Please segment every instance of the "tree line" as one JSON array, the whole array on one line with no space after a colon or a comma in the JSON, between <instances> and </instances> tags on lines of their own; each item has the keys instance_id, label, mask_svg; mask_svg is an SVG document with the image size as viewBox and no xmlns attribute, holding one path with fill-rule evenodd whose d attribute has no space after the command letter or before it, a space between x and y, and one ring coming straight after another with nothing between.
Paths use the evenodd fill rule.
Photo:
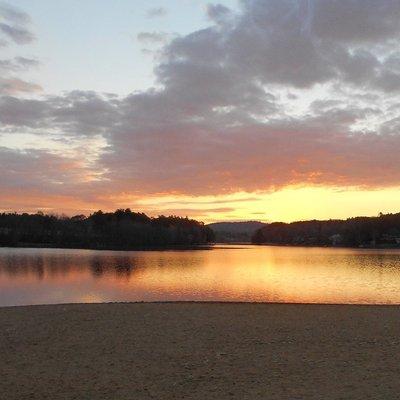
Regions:
<instances>
[{"instance_id":1,"label":"tree line","mask_svg":"<svg viewBox=\"0 0 400 400\"><path fill-rule=\"evenodd\" d=\"M400 247L400 213L392 214L381 214L377 217L362 217L350 218L346 220L330 220L322 221L316 220L287 223L278 222L269 224L262 228L256 231L252 238L252 242L256 244L308 245L327 246L372 247Z\"/></svg>"},{"instance_id":2,"label":"tree line","mask_svg":"<svg viewBox=\"0 0 400 400\"><path fill-rule=\"evenodd\" d=\"M0 246L62 247L75 248L108 249L128 249L154 247L187 246L206 244L214 240L213 231L202 223L191 219L174 216L161 216L154 218L140 212L133 212L129 209L119 209L114 212L107 212L97 211L89 216L77 215L72 217L53 215L47 215L40 212L34 214L0 213Z\"/></svg>"}]
</instances>

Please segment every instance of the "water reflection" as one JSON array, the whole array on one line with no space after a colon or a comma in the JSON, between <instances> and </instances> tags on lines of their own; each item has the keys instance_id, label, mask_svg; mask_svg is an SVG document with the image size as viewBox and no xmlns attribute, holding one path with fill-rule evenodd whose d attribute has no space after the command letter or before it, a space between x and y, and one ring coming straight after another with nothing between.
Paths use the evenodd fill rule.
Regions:
<instances>
[{"instance_id":1,"label":"water reflection","mask_svg":"<svg viewBox=\"0 0 400 400\"><path fill-rule=\"evenodd\" d=\"M400 252L396 250L361 250L313 248L267 247L250 246L243 248L228 246L209 250L133 252L41 249L0 249L0 305L39 304L50 303L121 301L193 300L298 302L400 304Z\"/></svg>"}]
</instances>

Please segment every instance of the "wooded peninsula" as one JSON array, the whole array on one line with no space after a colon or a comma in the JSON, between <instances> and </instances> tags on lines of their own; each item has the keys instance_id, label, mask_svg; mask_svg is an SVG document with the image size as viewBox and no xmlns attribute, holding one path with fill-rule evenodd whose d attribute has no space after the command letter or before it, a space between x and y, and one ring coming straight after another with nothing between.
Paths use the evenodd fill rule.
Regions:
<instances>
[{"instance_id":1,"label":"wooded peninsula","mask_svg":"<svg viewBox=\"0 0 400 400\"><path fill-rule=\"evenodd\" d=\"M87 217L83 215L77 215L72 217L52 215L46 215L40 212L34 214L0 213L0 246L21 247L48 247L102 249L130 249L202 245L212 242L214 238L213 231L202 223L191 219L174 216L161 216L154 218L150 217L143 213L133 212L129 209L120 209L113 212L106 212L98 211Z\"/></svg>"}]
</instances>

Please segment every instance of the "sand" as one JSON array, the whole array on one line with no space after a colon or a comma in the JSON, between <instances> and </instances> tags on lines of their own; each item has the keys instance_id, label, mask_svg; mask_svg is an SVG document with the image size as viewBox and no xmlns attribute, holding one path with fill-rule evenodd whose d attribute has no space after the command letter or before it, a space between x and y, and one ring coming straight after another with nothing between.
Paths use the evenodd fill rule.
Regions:
<instances>
[{"instance_id":1,"label":"sand","mask_svg":"<svg viewBox=\"0 0 400 400\"><path fill-rule=\"evenodd\" d=\"M400 399L400 308L387 306L356 306L188 303L142 304L67 305L0 308L0 400L49 399L219 399L363 399Z\"/></svg>"}]
</instances>

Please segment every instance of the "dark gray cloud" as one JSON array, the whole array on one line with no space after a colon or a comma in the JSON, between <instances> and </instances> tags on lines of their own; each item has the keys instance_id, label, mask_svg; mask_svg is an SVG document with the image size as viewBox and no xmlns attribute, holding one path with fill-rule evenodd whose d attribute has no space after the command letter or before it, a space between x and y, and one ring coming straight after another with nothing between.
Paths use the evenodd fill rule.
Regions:
<instances>
[{"instance_id":1,"label":"dark gray cloud","mask_svg":"<svg viewBox=\"0 0 400 400\"><path fill-rule=\"evenodd\" d=\"M221 4L208 4L206 10L207 16L214 22L218 24L223 24L230 20L233 15L233 14L229 8Z\"/></svg>"},{"instance_id":2,"label":"dark gray cloud","mask_svg":"<svg viewBox=\"0 0 400 400\"><path fill-rule=\"evenodd\" d=\"M400 27L398 22L400 17L400 3L396 0L384 0L380 1L370 0L349 0L345 1L339 0L318 0L314 1L303 1L304 7L308 8L310 29L315 36L324 39L355 44L374 43L374 44L381 43L390 39L394 39L397 41L400 31Z\"/></svg>"},{"instance_id":3,"label":"dark gray cloud","mask_svg":"<svg viewBox=\"0 0 400 400\"><path fill-rule=\"evenodd\" d=\"M14 127L18 129L22 127L43 127L47 129L49 128L48 116L52 106L46 101L26 99L21 99L10 96L2 96L0 99L0 121L3 126L7 126Z\"/></svg>"},{"instance_id":4,"label":"dark gray cloud","mask_svg":"<svg viewBox=\"0 0 400 400\"><path fill-rule=\"evenodd\" d=\"M19 128L24 127L35 128L43 130L57 128L62 136L67 134L71 135L82 136L101 133L106 133L117 126L120 112L118 109L119 101L114 100L93 92L74 91L68 93L63 96L50 96L45 99L26 99L10 96L4 96L0 97L0 122L6 126Z\"/></svg>"}]
</instances>

